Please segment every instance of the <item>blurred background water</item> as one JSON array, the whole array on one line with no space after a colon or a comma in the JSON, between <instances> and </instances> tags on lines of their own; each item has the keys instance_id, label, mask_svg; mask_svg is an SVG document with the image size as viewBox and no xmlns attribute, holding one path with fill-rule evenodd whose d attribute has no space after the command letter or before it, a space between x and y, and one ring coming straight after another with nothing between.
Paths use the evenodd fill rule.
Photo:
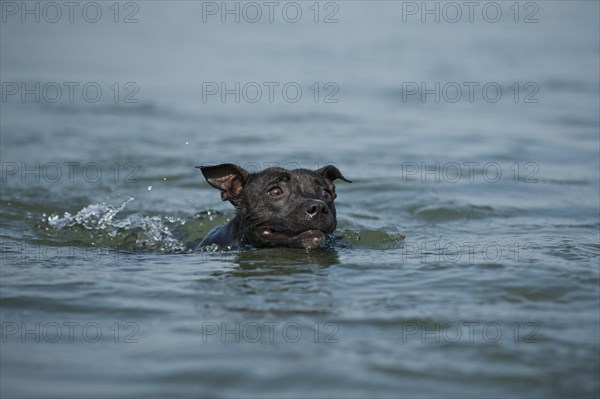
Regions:
<instances>
[{"instance_id":1,"label":"blurred background water","mask_svg":"<svg viewBox=\"0 0 600 399\"><path fill-rule=\"evenodd\" d=\"M81 2L71 7L62 2L1 2L0 53L2 96L0 119L2 168L0 302L2 331L0 381L2 397L300 397L497 397L599 396L599 178L599 3L594 1L404 2L382 1L213 2L187 1ZM338 183L338 244L323 251L277 250L190 252L187 247L214 226L232 218L232 209L204 182L194 165L232 161L254 171L272 165L311 168L334 162L353 183Z\"/></svg>"}]
</instances>

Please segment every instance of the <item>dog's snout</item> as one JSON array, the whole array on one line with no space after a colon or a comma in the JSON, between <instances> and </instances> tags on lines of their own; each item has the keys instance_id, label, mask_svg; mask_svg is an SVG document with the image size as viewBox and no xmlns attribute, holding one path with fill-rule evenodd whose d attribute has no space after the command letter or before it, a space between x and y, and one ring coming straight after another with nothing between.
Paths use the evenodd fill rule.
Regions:
<instances>
[{"instance_id":1,"label":"dog's snout","mask_svg":"<svg viewBox=\"0 0 600 399\"><path fill-rule=\"evenodd\" d=\"M329 212L327 205L321 201L315 200L311 200L313 201L308 202L305 207L306 214L311 217L314 217L320 214L320 213L324 214L328 214Z\"/></svg>"}]
</instances>

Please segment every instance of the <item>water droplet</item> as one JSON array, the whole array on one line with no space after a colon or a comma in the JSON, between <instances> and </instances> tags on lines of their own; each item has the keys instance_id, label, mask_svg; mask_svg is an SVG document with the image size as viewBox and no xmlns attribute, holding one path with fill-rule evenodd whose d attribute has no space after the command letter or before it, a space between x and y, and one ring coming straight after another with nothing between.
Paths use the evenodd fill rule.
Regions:
<instances>
[{"instance_id":1,"label":"water droplet","mask_svg":"<svg viewBox=\"0 0 600 399\"><path fill-rule=\"evenodd\" d=\"M184 143L187 145L190 143L188 142Z\"/></svg>"},{"instance_id":2,"label":"water droplet","mask_svg":"<svg viewBox=\"0 0 600 399\"><path fill-rule=\"evenodd\" d=\"M151 185L147 187L148 191L151 191L152 190L152 186Z\"/></svg>"}]
</instances>

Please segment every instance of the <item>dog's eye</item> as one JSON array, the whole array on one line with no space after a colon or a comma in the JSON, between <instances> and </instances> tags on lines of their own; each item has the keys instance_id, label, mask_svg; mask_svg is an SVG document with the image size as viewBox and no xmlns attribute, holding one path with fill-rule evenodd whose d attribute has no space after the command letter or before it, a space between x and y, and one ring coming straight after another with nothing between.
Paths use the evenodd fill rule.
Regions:
<instances>
[{"instance_id":1,"label":"dog's eye","mask_svg":"<svg viewBox=\"0 0 600 399\"><path fill-rule=\"evenodd\" d=\"M272 187L266 194L273 198L281 196L283 194L283 190L279 187L275 186L277 187Z\"/></svg>"},{"instance_id":2,"label":"dog's eye","mask_svg":"<svg viewBox=\"0 0 600 399\"><path fill-rule=\"evenodd\" d=\"M332 196L331 192L327 189L323 189L321 194L323 198L327 201L331 201L333 197Z\"/></svg>"}]
</instances>

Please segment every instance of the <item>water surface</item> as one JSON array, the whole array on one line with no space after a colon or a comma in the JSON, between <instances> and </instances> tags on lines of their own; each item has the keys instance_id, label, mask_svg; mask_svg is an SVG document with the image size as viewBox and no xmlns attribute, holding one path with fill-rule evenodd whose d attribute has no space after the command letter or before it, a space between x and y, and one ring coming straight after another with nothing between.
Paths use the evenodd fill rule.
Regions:
<instances>
[{"instance_id":1,"label":"water surface","mask_svg":"<svg viewBox=\"0 0 600 399\"><path fill-rule=\"evenodd\" d=\"M11 84L79 83L72 102L66 94L54 103L50 85L37 102L34 95L8 95L1 105L2 162L0 303L2 328L0 386L2 397L448 397L597 397L599 393L599 116L598 2L520 2L517 23L510 2L500 2L503 18L492 24L476 12L474 21L438 22L405 13L408 2L322 2L317 24L309 2L299 2L304 17L294 24L280 17L253 23L202 15L203 2L136 2L137 10L120 3L119 24L107 2L97 24L81 19L39 23L10 16L0 26L3 95ZM338 228L334 247L313 251L286 249L213 252L189 250L210 228L233 218L233 210L201 177L196 164L236 162L252 171L273 165L314 168L333 162L353 182L337 184ZM264 90L260 100L206 94L212 84L243 88L278 84L272 103ZM101 86L103 97L92 103L78 89L91 82ZM302 96L293 103L278 90L289 83L302 88ZM500 88L503 96L495 103L480 90ZM410 94L414 88L436 89L439 95ZM334 11L338 23L322 23L325 16ZM465 89L456 103L451 89ZM132 10L137 23L122 23ZM523 21L535 9L536 24ZM476 83L472 102L466 88Z\"/></svg>"}]
</instances>

